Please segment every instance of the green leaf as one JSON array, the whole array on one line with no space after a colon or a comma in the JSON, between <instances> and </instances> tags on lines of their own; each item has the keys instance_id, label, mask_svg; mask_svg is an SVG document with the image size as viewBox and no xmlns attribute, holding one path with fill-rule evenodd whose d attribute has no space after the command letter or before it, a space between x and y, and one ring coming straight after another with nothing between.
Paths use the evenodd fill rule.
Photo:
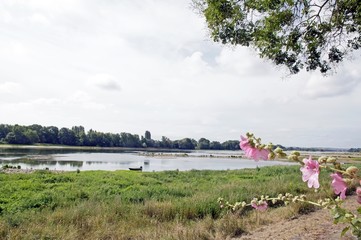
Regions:
<instances>
[{"instance_id":1,"label":"green leaf","mask_svg":"<svg viewBox=\"0 0 361 240\"><path fill-rule=\"evenodd\" d=\"M360 206L357 210L358 213L361 214L361 208Z\"/></svg>"},{"instance_id":2,"label":"green leaf","mask_svg":"<svg viewBox=\"0 0 361 240\"><path fill-rule=\"evenodd\" d=\"M348 226L344 228L341 233L341 237L343 237L347 232L350 228L350 226Z\"/></svg>"}]
</instances>

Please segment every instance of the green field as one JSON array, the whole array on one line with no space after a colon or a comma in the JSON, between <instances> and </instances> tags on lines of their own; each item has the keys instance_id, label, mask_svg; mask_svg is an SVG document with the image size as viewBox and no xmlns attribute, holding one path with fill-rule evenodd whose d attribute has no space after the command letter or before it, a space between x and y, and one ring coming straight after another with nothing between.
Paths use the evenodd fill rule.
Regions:
<instances>
[{"instance_id":1,"label":"green field","mask_svg":"<svg viewBox=\"0 0 361 240\"><path fill-rule=\"evenodd\" d=\"M292 167L268 167L264 168L226 171L190 171L186 172L172 171L159 172L105 171L93 171L56 173L43 170L28 174L16 174L0 173L0 239L190 239L221 239L238 236L262 224L303 213L312 210L311 206L295 204L285 207L275 206L266 213L255 213L255 211L244 211L230 214L218 207L217 198L222 197L232 202L243 200L248 201L263 194L272 195L289 192L295 194L308 193L315 199L331 194L329 188L330 180L327 172L321 172L321 183L329 190L316 193L308 188L302 181L298 165Z\"/></svg>"}]
</instances>

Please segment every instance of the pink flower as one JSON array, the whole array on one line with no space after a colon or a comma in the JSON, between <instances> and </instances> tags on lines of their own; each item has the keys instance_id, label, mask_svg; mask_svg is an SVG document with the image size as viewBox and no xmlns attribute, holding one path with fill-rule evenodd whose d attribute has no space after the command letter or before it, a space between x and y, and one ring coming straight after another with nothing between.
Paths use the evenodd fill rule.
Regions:
<instances>
[{"instance_id":1,"label":"pink flower","mask_svg":"<svg viewBox=\"0 0 361 240\"><path fill-rule=\"evenodd\" d=\"M269 159L268 158L269 152L270 154L269 150L265 149L259 149L251 146L248 139L242 136L241 135L240 148L245 152L245 156L252 159L256 160L256 161L260 159L265 160Z\"/></svg>"},{"instance_id":2,"label":"pink flower","mask_svg":"<svg viewBox=\"0 0 361 240\"><path fill-rule=\"evenodd\" d=\"M317 189L320 185L319 186L319 181L318 179L320 170L319 169L319 165L318 161L314 160L313 161L311 156L309 156L309 159L303 159L303 161L305 165L304 166L300 168L300 170L302 173L302 179L304 182L308 181L308 187L311 188L313 187Z\"/></svg>"},{"instance_id":3,"label":"pink flower","mask_svg":"<svg viewBox=\"0 0 361 240\"><path fill-rule=\"evenodd\" d=\"M361 187L357 187L356 191L357 197L357 201L360 205L361 203Z\"/></svg>"},{"instance_id":4,"label":"pink flower","mask_svg":"<svg viewBox=\"0 0 361 240\"><path fill-rule=\"evenodd\" d=\"M344 200L345 198L346 200L346 196L345 194L347 189L347 185L343 179L340 173L335 173L330 175L333 179L331 184L333 188L335 194L340 194L340 199Z\"/></svg>"},{"instance_id":5,"label":"pink flower","mask_svg":"<svg viewBox=\"0 0 361 240\"><path fill-rule=\"evenodd\" d=\"M251 203L251 206L257 210L261 211L265 211L268 207L268 205L266 201L262 201L261 203Z\"/></svg>"}]
</instances>

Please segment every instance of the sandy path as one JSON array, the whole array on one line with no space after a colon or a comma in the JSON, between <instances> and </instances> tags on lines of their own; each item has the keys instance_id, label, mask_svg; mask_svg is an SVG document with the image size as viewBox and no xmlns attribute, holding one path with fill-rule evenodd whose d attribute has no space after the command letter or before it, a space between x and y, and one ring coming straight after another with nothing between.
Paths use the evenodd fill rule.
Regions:
<instances>
[{"instance_id":1,"label":"sandy path","mask_svg":"<svg viewBox=\"0 0 361 240\"><path fill-rule=\"evenodd\" d=\"M281 240L285 239L290 240L325 240L340 239L345 240L358 239L349 233L347 233L343 238L339 237L342 230L347 225L339 224L335 225L329 210L318 210L309 214L300 216L298 218L291 220L284 220L280 222L262 227L250 234L234 239L235 240L256 240L265 239L270 240L272 239L277 240ZM356 196L351 196L345 201L344 206L349 209L356 209L359 205L356 201Z\"/></svg>"}]
</instances>

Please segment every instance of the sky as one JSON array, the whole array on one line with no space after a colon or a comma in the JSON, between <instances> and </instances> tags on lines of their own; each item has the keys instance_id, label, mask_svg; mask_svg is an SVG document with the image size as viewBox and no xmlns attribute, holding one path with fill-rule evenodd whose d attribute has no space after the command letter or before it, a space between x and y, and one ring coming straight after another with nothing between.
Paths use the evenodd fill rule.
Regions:
<instances>
[{"instance_id":1,"label":"sky","mask_svg":"<svg viewBox=\"0 0 361 240\"><path fill-rule=\"evenodd\" d=\"M197 140L202 137L215 141L238 140L241 134L252 132L266 143L270 142L289 146L312 147L338 147L342 148L361 147L361 85L360 52L356 52L340 65L332 76L325 77L317 72L310 73L304 72L290 77L286 70L258 57L253 50L242 47L231 47L212 42L204 19L191 6L191 0L60 0L0 0L0 123L27 125L36 124L61 127L84 126L86 130L92 129L97 131L114 133L127 132L143 136L146 130L150 131L154 140L166 136L173 140L189 137Z\"/></svg>"}]
</instances>

